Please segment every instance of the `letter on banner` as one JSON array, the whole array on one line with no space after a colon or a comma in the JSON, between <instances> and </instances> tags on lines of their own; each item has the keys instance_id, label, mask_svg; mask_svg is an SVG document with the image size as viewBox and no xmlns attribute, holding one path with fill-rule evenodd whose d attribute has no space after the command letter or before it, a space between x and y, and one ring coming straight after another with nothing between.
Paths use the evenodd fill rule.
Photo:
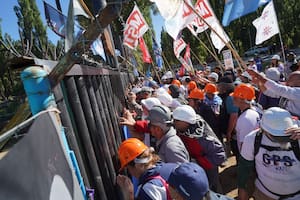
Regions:
<instances>
[{"instance_id":1,"label":"letter on banner","mask_svg":"<svg viewBox=\"0 0 300 200\"><path fill-rule=\"evenodd\" d=\"M135 49L138 43L138 38L142 37L145 32L149 29L149 27L141 13L137 6L136 4L133 10L127 19L123 34L124 37L123 44L127 46L132 49Z\"/></svg>"}]
</instances>

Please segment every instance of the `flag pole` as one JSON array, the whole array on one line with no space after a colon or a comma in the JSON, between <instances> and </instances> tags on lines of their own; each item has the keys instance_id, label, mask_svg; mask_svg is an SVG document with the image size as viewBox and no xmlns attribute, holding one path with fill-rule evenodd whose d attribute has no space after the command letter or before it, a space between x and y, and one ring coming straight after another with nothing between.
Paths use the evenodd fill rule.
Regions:
<instances>
[{"instance_id":1,"label":"flag pole","mask_svg":"<svg viewBox=\"0 0 300 200\"><path fill-rule=\"evenodd\" d=\"M275 7L273 0L270 1L272 2L275 15L278 28L279 32L279 36L282 52L284 64L286 63L286 59L284 49L283 42L280 29L279 26L276 12Z\"/></svg>"},{"instance_id":2,"label":"flag pole","mask_svg":"<svg viewBox=\"0 0 300 200\"><path fill-rule=\"evenodd\" d=\"M204 46L206 50L210 53L219 64L222 68L223 70L224 67L222 63L219 58L214 55L214 54L207 46L198 36L195 36L196 38L200 43L200 44Z\"/></svg>"},{"instance_id":3,"label":"flag pole","mask_svg":"<svg viewBox=\"0 0 300 200\"><path fill-rule=\"evenodd\" d=\"M248 68L247 67L245 63L241 58L238 53L234 50L230 44L231 43L225 42L225 41L216 30L214 30L210 24L195 10L193 6L192 6L184 0L184 3L191 9L192 9L195 14L210 28L220 39L228 48L232 51L233 55L237 61L239 61L244 69Z\"/></svg>"},{"instance_id":4,"label":"flag pole","mask_svg":"<svg viewBox=\"0 0 300 200\"><path fill-rule=\"evenodd\" d=\"M199 64L203 65L203 61L202 63L200 60L193 50L190 48L190 50L193 55L199 63Z\"/></svg>"}]
</instances>

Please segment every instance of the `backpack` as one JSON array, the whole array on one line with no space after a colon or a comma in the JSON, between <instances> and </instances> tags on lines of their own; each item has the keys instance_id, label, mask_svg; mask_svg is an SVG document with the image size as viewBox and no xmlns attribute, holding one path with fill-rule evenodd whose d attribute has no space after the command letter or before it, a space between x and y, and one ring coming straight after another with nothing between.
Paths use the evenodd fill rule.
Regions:
<instances>
[{"instance_id":1,"label":"backpack","mask_svg":"<svg viewBox=\"0 0 300 200\"><path fill-rule=\"evenodd\" d=\"M155 179L159 179L162 183L166 190L167 200L172 200L169 189L169 185L168 184L161 176L156 174L157 175L154 175L147 177L141 186L141 188L149 181Z\"/></svg>"},{"instance_id":2,"label":"backpack","mask_svg":"<svg viewBox=\"0 0 300 200\"><path fill-rule=\"evenodd\" d=\"M256 134L254 144L254 157L258 154L260 146L270 151L279 150L282 148L278 147L274 147L261 144L263 134L261 129ZM289 143L291 143L291 149L292 149L294 154L298 160L299 162L300 160L300 147L298 141L299 140L293 140ZM287 195L283 195L277 194L269 190L257 176L257 178L258 180L265 189L272 194L280 197L279 200L285 199L300 194L300 190L292 194Z\"/></svg>"},{"instance_id":3,"label":"backpack","mask_svg":"<svg viewBox=\"0 0 300 200\"><path fill-rule=\"evenodd\" d=\"M263 134L261 130L256 133L254 144L254 158L257 155L260 147L264 147L266 149L271 151L274 150L280 150L280 147L275 147L263 145L261 143ZM291 143L291 148L293 151L295 155L299 162L300 160L300 149L298 140L292 140Z\"/></svg>"}]
</instances>

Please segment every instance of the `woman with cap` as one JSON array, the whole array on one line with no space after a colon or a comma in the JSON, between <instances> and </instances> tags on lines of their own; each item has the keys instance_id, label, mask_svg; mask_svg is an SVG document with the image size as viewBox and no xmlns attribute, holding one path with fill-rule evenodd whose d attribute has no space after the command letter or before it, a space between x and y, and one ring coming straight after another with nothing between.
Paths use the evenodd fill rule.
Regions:
<instances>
[{"instance_id":1,"label":"woman with cap","mask_svg":"<svg viewBox=\"0 0 300 200\"><path fill-rule=\"evenodd\" d=\"M253 131L245 137L243 146L241 152L240 162L238 166L238 181L239 199L242 200L248 199L247 187L246 183L252 171L255 169L257 174L255 182L256 188L253 195L257 200L267 200L282 199L293 200L300 199L300 153L299 140L291 140L290 135L285 132L292 128L298 128L297 122L293 118L289 112L278 107L273 107L266 110L263 114L260 125L260 129Z\"/></svg>"},{"instance_id":2,"label":"woman with cap","mask_svg":"<svg viewBox=\"0 0 300 200\"><path fill-rule=\"evenodd\" d=\"M131 200L136 199L143 200L147 199L156 200L170 200L170 196L166 182L159 174L158 168L160 168L159 163L160 158L155 154L153 148L149 148L141 141L135 138L130 138L122 142L118 150L118 154L120 161L121 167L119 171L127 170L132 176L138 179L138 188L134 196L133 186L130 180L127 176L121 175L117 175L117 184L121 187L125 197Z\"/></svg>"}]
</instances>

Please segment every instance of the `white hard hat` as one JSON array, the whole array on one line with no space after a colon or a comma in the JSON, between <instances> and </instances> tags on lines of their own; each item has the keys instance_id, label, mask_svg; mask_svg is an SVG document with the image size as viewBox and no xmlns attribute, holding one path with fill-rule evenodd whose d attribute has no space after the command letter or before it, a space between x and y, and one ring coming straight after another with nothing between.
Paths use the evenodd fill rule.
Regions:
<instances>
[{"instance_id":1,"label":"white hard hat","mask_svg":"<svg viewBox=\"0 0 300 200\"><path fill-rule=\"evenodd\" d=\"M270 67L272 68L268 68L265 73L266 77L272 80L277 82L278 81L280 80L280 74L279 70L275 67Z\"/></svg>"},{"instance_id":2,"label":"white hard hat","mask_svg":"<svg viewBox=\"0 0 300 200\"><path fill-rule=\"evenodd\" d=\"M273 55L271 59L278 60L279 61L280 60L280 56L276 54L274 55Z\"/></svg>"},{"instance_id":3,"label":"white hard hat","mask_svg":"<svg viewBox=\"0 0 300 200\"><path fill-rule=\"evenodd\" d=\"M173 111L173 116L174 120L177 120L186 122L190 124L195 124L198 118L197 115L195 111L191 106L187 105L183 105L178 107Z\"/></svg>"},{"instance_id":4,"label":"white hard hat","mask_svg":"<svg viewBox=\"0 0 300 200\"><path fill-rule=\"evenodd\" d=\"M146 108L148 109L146 110L150 110L153 106L157 105L161 105L161 103L158 98L152 97L149 98L141 100L141 104Z\"/></svg>"},{"instance_id":5,"label":"white hard hat","mask_svg":"<svg viewBox=\"0 0 300 200\"><path fill-rule=\"evenodd\" d=\"M288 111L278 107L272 107L266 110L265 110L262 116L261 123L260 125L263 130L269 133L274 136L288 136L285 132L286 129L293 127L297 127L296 121L292 119L291 115Z\"/></svg>"}]
</instances>

